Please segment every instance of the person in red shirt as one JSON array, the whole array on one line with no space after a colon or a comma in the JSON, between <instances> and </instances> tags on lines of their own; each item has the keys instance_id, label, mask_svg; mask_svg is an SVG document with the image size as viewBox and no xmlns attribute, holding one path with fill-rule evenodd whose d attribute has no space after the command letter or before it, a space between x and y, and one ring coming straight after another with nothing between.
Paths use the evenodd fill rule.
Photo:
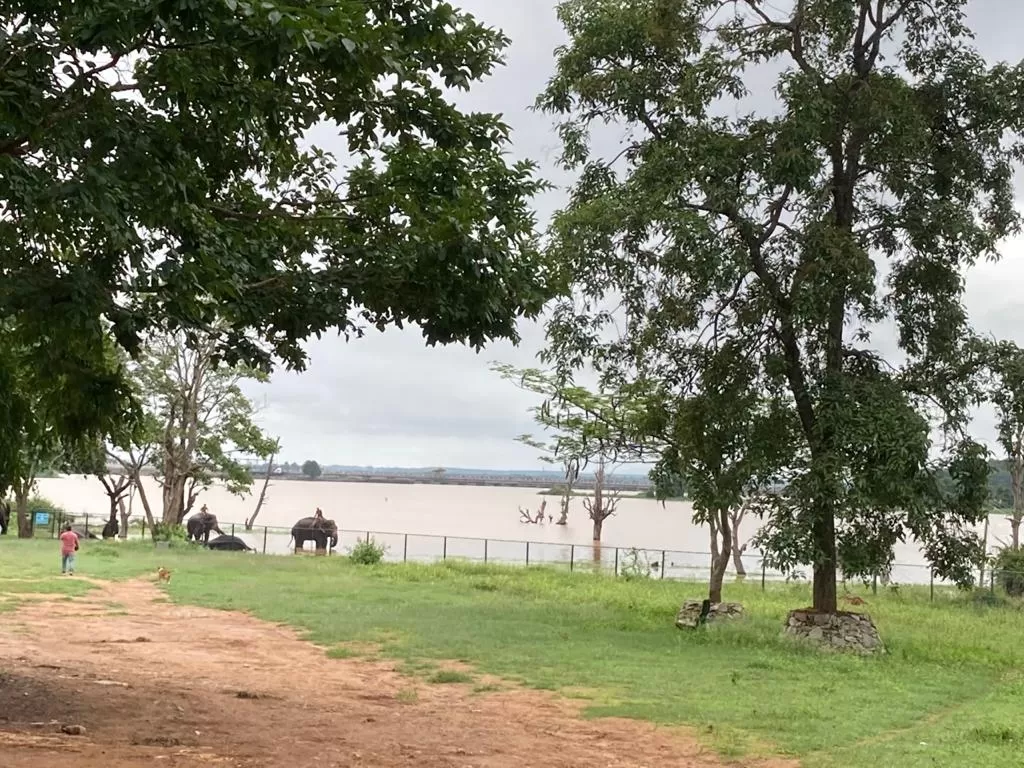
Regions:
<instances>
[{"instance_id":1,"label":"person in red shirt","mask_svg":"<svg viewBox=\"0 0 1024 768\"><path fill-rule=\"evenodd\" d=\"M72 531L70 524L65 524L63 531L60 536L61 550L61 570L62 574L74 575L75 554L79 548L79 542L77 534Z\"/></svg>"}]
</instances>

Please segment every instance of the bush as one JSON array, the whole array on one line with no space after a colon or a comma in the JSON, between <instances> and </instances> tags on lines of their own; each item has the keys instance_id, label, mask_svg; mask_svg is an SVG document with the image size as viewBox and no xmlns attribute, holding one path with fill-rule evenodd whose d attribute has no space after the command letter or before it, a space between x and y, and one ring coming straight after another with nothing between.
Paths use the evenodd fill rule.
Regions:
<instances>
[{"instance_id":1,"label":"bush","mask_svg":"<svg viewBox=\"0 0 1024 768\"><path fill-rule=\"evenodd\" d=\"M352 562L361 565L375 565L382 561L387 550L386 546L379 544L370 537L365 540L361 539L357 541L356 545L349 550L349 557Z\"/></svg>"},{"instance_id":2,"label":"bush","mask_svg":"<svg viewBox=\"0 0 1024 768\"><path fill-rule=\"evenodd\" d=\"M999 584L1007 594L1013 597L1024 596L1024 549L1003 548L995 558L994 567L996 579Z\"/></svg>"},{"instance_id":3,"label":"bush","mask_svg":"<svg viewBox=\"0 0 1024 768\"><path fill-rule=\"evenodd\" d=\"M184 525L178 524L170 524L159 522L154 525L151 532L152 540L156 542L167 541L165 542L184 543L187 537L187 531Z\"/></svg>"}]
</instances>

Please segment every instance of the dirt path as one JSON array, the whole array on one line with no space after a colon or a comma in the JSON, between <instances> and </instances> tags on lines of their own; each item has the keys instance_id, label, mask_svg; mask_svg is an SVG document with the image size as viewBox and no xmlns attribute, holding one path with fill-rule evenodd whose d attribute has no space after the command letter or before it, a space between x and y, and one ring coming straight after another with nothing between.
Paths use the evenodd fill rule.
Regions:
<instances>
[{"instance_id":1,"label":"dirt path","mask_svg":"<svg viewBox=\"0 0 1024 768\"><path fill-rule=\"evenodd\" d=\"M350 766L439 768L644 767L712 768L723 764L682 733L624 720L583 721L575 704L544 693L519 690L474 695L467 686L425 684L397 674L392 665L359 660L328 660L323 650L299 639L293 631L242 615L168 604L152 583L108 584L76 600L36 597L13 613L0 614L0 764L5 768L163 766L170 768L201 766ZM83 725L83 735L63 735L62 725Z\"/></svg>"}]
</instances>

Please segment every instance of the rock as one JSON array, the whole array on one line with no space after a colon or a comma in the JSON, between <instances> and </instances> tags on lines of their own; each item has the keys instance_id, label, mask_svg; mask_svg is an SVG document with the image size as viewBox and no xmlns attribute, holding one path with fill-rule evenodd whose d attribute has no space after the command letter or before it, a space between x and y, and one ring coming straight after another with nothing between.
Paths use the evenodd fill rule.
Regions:
<instances>
[{"instance_id":1,"label":"rock","mask_svg":"<svg viewBox=\"0 0 1024 768\"><path fill-rule=\"evenodd\" d=\"M680 629L697 627L703 600L687 600L682 605L677 615L675 625ZM738 603L730 602L712 603L707 617L708 621L739 617L743 612L743 606Z\"/></svg>"},{"instance_id":2,"label":"rock","mask_svg":"<svg viewBox=\"0 0 1024 768\"><path fill-rule=\"evenodd\" d=\"M84 735L86 731L85 727L80 725L64 725L61 729L62 732L68 735Z\"/></svg>"},{"instance_id":3,"label":"rock","mask_svg":"<svg viewBox=\"0 0 1024 768\"><path fill-rule=\"evenodd\" d=\"M783 630L784 634L813 643L825 649L867 655L886 652L883 643L871 618L865 614L841 612L836 614L820 613L809 610L794 610L789 613Z\"/></svg>"}]
</instances>

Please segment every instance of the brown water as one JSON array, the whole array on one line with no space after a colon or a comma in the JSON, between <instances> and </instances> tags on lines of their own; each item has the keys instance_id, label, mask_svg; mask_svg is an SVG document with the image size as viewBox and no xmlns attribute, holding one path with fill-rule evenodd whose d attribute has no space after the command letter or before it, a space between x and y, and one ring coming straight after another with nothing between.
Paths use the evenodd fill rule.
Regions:
<instances>
[{"instance_id":1,"label":"brown water","mask_svg":"<svg viewBox=\"0 0 1024 768\"><path fill-rule=\"evenodd\" d=\"M199 497L219 519L222 528L241 537L258 550L282 555L289 550L289 529L298 518L311 515L318 506L343 529L339 545L343 550L371 531L376 539L388 546L388 559L430 560L448 556L511 562L587 562L599 557L606 568L622 568L629 560L659 572L664 560L666 577L699 576L707 570L709 546L708 528L692 523L692 504L684 502L659 503L648 499L620 498L616 514L605 522L600 553L592 549L592 528L581 498L573 499L568 526L521 524L519 507L535 512L546 498L547 512L557 518L559 498L540 496L537 489L443 485L402 485L274 480L253 531L245 532L243 524L255 507L256 496L236 497L218 484ZM91 526L101 527L108 510L108 499L96 478L74 477L39 480L39 493L77 515L89 514ZM899 583L928 583L929 573L916 543L898 544L893 580ZM1004 517L991 517L990 543L1008 537L1009 526ZM761 563L755 550L743 558L750 575L760 577ZM151 503L159 507L160 493L155 479L146 477L144 486ZM740 538L749 539L758 528L756 519L744 523ZM132 510L141 516L142 508L136 496ZM631 554L630 547L644 551Z\"/></svg>"}]
</instances>

